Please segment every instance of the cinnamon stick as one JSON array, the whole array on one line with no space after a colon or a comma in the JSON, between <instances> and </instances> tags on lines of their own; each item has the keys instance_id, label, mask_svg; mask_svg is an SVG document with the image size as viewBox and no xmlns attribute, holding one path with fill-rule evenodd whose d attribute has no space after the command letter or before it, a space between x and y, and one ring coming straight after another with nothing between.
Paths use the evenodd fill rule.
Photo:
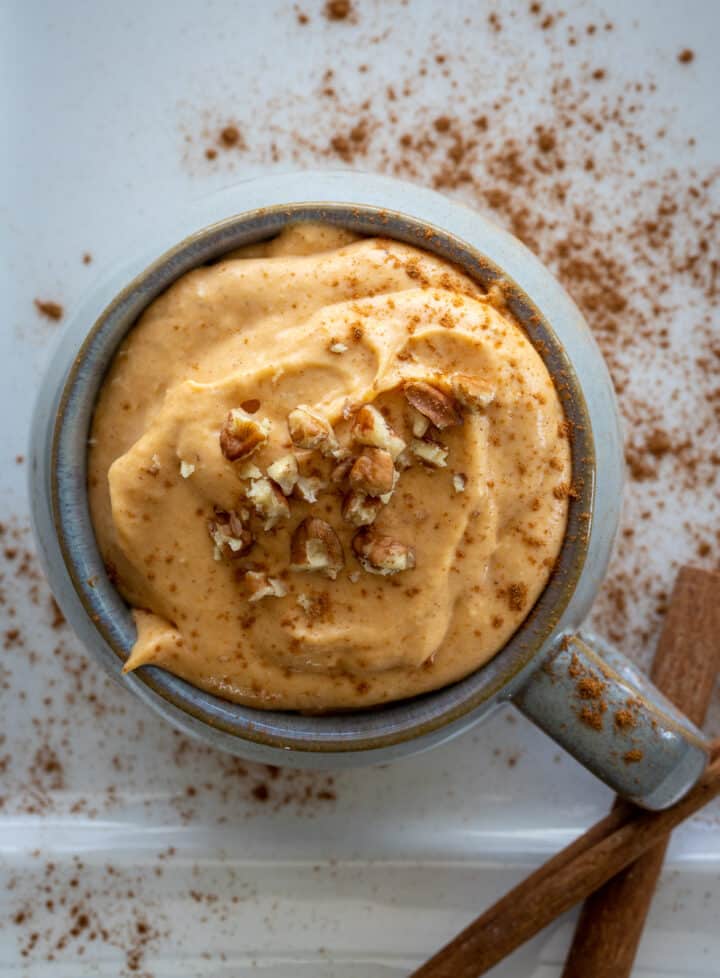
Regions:
<instances>
[{"instance_id":1,"label":"cinnamon stick","mask_svg":"<svg viewBox=\"0 0 720 978\"><path fill-rule=\"evenodd\" d=\"M683 799L664 811L651 812L625 805L613 811L572 844L517 886L412 974L411 978L478 978L545 927L656 845L680 823L694 814L720 794L720 740L714 742L712 760L698 783Z\"/></svg>"},{"instance_id":2,"label":"cinnamon stick","mask_svg":"<svg viewBox=\"0 0 720 978\"><path fill-rule=\"evenodd\" d=\"M711 699L720 662L720 575L684 566L678 576L654 661L651 677L660 690L698 726L703 723ZM563 973L563 978L629 978L657 883L663 866L670 837L666 838L592 894L583 906Z\"/></svg>"}]
</instances>

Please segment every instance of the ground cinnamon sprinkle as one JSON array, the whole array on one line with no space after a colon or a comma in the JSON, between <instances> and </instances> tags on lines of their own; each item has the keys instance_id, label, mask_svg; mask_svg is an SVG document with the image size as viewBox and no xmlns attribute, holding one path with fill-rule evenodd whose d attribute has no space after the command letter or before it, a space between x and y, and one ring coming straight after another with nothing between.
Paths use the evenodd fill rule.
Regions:
<instances>
[{"instance_id":1,"label":"ground cinnamon sprinkle","mask_svg":"<svg viewBox=\"0 0 720 978\"><path fill-rule=\"evenodd\" d=\"M580 677L585 675L586 671L582 665L578 656L577 653L573 652L568 668L568 675L572 678ZM562 647L566 649L568 647L567 643Z\"/></svg>"},{"instance_id":2,"label":"ground cinnamon sprinkle","mask_svg":"<svg viewBox=\"0 0 720 978\"><path fill-rule=\"evenodd\" d=\"M327 0L324 10L325 17L331 21L338 21L347 19L353 12L351 0Z\"/></svg>"},{"instance_id":3,"label":"ground cinnamon sprinkle","mask_svg":"<svg viewBox=\"0 0 720 978\"><path fill-rule=\"evenodd\" d=\"M34 303L39 313L50 320L58 321L63 317L64 310L62 305L54 301L35 299Z\"/></svg>"},{"instance_id":4,"label":"ground cinnamon sprinkle","mask_svg":"<svg viewBox=\"0 0 720 978\"><path fill-rule=\"evenodd\" d=\"M603 715L606 711L607 707L605 703L601 702L592 707L588 706L582 708L579 712L579 718L584 724L594 730L599 731L603 729Z\"/></svg>"},{"instance_id":5,"label":"ground cinnamon sprinkle","mask_svg":"<svg viewBox=\"0 0 720 978\"><path fill-rule=\"evenodd\" d=\"M635 715L629 710L625 709L621 709L615 712L614 720L615 726L620 730L626 730L631 729L637 726L637 720Z\"/></svg>"},{"instance_id":6,"label":"ground cinnamon sprinkle","mask_svg":"<svg viewBox=\"0 0 720 978\"><path fill-rule=\"evenodd\" d=\"M520 611L527 605L528 588L526 583L522 582L517 582L509 585L506 591L507 602L510 609L516 611Z\"/></svg>"},{"instance_id":7,"label":"ground cinnamon sprinkle","mask_svg":"<svg viewBox=\"0 0 720 978\"><path fill-rule=\"evenodd\" d=\"M640 762L643 758L643 751L639 749L635 748L628 751L623 755L623 759L626 764L636 763Z\"/></svg>"},{"instance_id":8,"label":"ground cinnamon sprinkle","mask_svg":"<svg viewBox=\"0 0 720 978\"><path fill-rule=\"evenodd\" d=\"M607 687L607 683L591 675L581 677L577 682L576 687L578 695L581 699L595 699L600 698Z\"/></svg>"},{"instance_id":9,"label":"ground cinnamon sprinkle","mask_svg":"<svg viewBox=\"0 0 720 978\"><path fill-rule=\"evenodd\" d=\"M239 145L242 141L240 132L235 125L227 125L220 131L220 141L223 146L227 148L233 147Z\"/></svg>"},{"instance_id":10,"label":"ground cinnamon sprinkle","mask_svg":"<svg viewBox=\"0 0 720 978\"><path fill-rule=\"evenodd\" d=\"M692 50L686 48L679 52L678 57L678 61L683 64L687 64L693 61L695 56Z\"/></svg>"}]
</instances>

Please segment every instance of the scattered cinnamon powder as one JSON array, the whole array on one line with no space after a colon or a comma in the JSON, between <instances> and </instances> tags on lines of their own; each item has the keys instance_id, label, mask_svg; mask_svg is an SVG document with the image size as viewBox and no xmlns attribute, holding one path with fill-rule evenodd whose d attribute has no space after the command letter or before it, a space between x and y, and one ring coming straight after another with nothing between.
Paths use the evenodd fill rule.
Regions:
<instances>
[{"instance_id":1,"label":"scattered cinnamon powder","mask_svg":"<svg viewBox=\"0 0 720 978\"><path fill-rule=\"evenodd\" d=\"M626 764L636 763L640 762L643 758L643 751L639 749L635 748L628 751L623 755L623 759Z\"/></svg>"},{"instance_id":2,"label":"scattered cinnamon powder","mask_svg":"<svg viewBox=\"0 0 720 978\"><path fill-rule=\"evenodd\" d=\"M221 130L220 137L222 144L227 147L231 147L237 145L240 139L240 133L236 126L232 125L228 125Z\"/></svg>"},{"instance_id":3,"label":"scattered cinnamon powder","mask_svg":"<svg viewBox=\"0 0 720 978\"><path fill-rule=\"evenodd\" d=\"M56 630L64 626L66 622L66 619L55 598L51 594L50 601L50 606L52 614L51 627Z\"/></svg>"},{"instance_id":4,"label":"scattered cinnamon powder","mask_svg":"<svg viewBox=\"0 0 720 978\"><path fill-rule=\"evenodd\" d=\"M512 611L521 611L527 605L528 589L527 584L523 582L517 582L509 585L506 591L506 595L508 606Z\"/></svg>"},{"instance_id":5,"label":"scattered cinnamon powder","mask_svg":"<svg viewBox=\"0 0 720 978\"><path fill-rule=\"evenodd\" d=\"M324 14L327 19L331 21L339 21L347 19L353 12L351 0L327 0L324 10Z\"/></svg>"},{"instance_id":6,"label":"scattered cinnamon powder","mask_svg":"<svg viewBox=\"0 0 720 978\"><path fill-rule=\"evenodd\" d=\"M599 731L603 729L603 715L606 711L607 707L605 703L601 702L593 706L587 706L582 708L579 713L580 720L587 726L594 730Z\"/></svg>"},{"instance_id":7,"label":"scattered cinnamon powder","mask_svg":"<svg viewBox=\"0 0 720 978\"><path fill-rule=\"evenodd\" d=\"M255 799L261 802L265 802L270 798L270 791L266 783L261 783L253 787L252 794Z\"/></svg>"},{"instance_id":8,"label":"scattered cinnamon powder","mask_svg":"<svg viewBox=\"0 0 720 978\"><path fill-rule=\"evenodd\" d=\"M46 300L42 300L35 298L34 303L39 313L50 320L58 321L62 318L64 311L63 306L55 301Z\"/></svg>"},{"instance_id":9,"label":"scattered cinnamon powder","mask_svg":"<svg viewBox=\"0 0 720 978\"><path fill-rule=\"evenodd\" d=\"M577 680L576 687L578 695L581 699L595 699L600 698L607 687L607 683L591 675L586 675Z\"/></svg>"},{"instance_id":10,"label":"scattered cinnamon powder","mask_svg":"<svg viewBox=\"0 0 720 978\"><path fill-rule=\"evenodd\" d=\"M625 709L619 709L614 716L614 721L615 725L618 730L626 730L631 729L637 726L637 721L636 717L631 710Z\"/></svg>"},{"instance_id":11,"label":"scattered cinnamon powder","mask_svg":"<svg viewBox=\"0 0 720 978\"><path fill-rule=\"evenodd\" d=\"M686 48L679 52L677 57L678 61L682 64L687 64L693 61L695 56L693 50Z\"/></svg>"}]
</instances>

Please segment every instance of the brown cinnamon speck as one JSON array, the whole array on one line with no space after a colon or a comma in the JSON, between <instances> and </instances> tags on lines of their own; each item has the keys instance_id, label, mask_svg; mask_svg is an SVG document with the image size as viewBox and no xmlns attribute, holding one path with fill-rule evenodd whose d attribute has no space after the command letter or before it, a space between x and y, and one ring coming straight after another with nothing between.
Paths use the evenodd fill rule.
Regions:
<instances>
[{"instance_id":1,"label":"brown cinnamon speck","mask_svg":"<svg viewBox=\"0 0 720 978\"><path fill-rule=\"evenodd\" d=\"M224 127L220 133L220 141L222 146L226 148L238 147L242 148L244 144L242 138L241 134L237 126L231 124Z\"/></svg>"},{"instance_id":2,"label":"brown cinnamon speck","mask_svg":"<svg viewBox=\"0 0 720 978\"><path fill-rule=\"evenodd\" d=\"M353 12L351 0L327 0L324 10L325 17L330 21L339 21L346 20Z\"/></svg>"},{"instance_id":3,"label":"brown cinnamon speck","mask_svg":"<svg viewBox=\"0 0 720 978\"><path fill-rule=\"evenodd\" d=\"M54 321L58 321L62 318L64 311L63 306L55 301L47 300L42 300L35 298L34 303L38 312L46 318Z\"/></svg>"},{"instance_id":4,"label":"brown cinnamon speck","mask_svg":"<svg viewBox=\"0 0 720 978\"><path fill-rule=\"evenodd\" d=\"M626 752L623 756L623 761L627 764L636 763L640 762L643 758L643 751L637 748L635 748Z\"/></svg>"},{"instance_id":5,"label":"brown cinnamon speck","mask_svg":"<svg viewBox=\"0 0 720 978\"><path fill-rule=\"evenodd\" d=\"M582 709L579 714L580 720L587 726L594 730L599 731L603 729L603 715L607 708L607 706L603 701L593 706L587 706Z\"/></svg>"},{"instance_id":6,"label":"brown cinnamon speck","mask_svg":"<svg viewBox=\"0 0 720 978\"><path fill-rule=\"evenodd\" d=\"M528 593L528 586L523 582L516 582L508 586L506 593L507 602L510 609L514 611L522 611L527 603Z\"/></svg>"},{"instance_id":7,"label":"brown cinnamon speck","mask_svg":"<svg viewBox=\"0 0 720 978\"><path fill-rule=\"evenodd\" d=\"M581 699L596 699L601 697L607 686L607 684L593 675L587 675L577 680L576 688L578 695Z\"/></svg>"},{"instance_id":8,"label":"brown cinnamon speck","mask_svg":"<svg viewBox=\"0 0 720 978\"><path fill-rule=\"evenodd\" d=\"M616 712L614 718L615 727L619 730L623 731L637 727L637 718L629 709L621 709Z\"/></svg>"}]
</instances>

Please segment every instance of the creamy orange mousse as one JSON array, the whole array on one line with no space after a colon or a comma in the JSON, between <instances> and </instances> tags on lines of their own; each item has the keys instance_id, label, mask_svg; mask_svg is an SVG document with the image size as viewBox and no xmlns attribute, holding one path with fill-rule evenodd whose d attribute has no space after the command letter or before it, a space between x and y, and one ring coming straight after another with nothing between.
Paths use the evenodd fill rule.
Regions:
<instances>
[{"instance_id":1,"label":"creamy orange mousse","mask_svg":"<svg viewBox=\"0 0 720 978\"><path fill-rule=\"evenodd\" d=\"M389 239L367 239L327 226L299 224L273 239L186 274L150 305L121 346L101 389L92 427L89 455L89 497L96 535L113 580L133 609L138 635L125 670L152 663L226 699L256 707L310 711L358 708L412 696L460 679L487 662L518 628L547 582L564 538L571 475L568 429L556 390L541 358L495 294L490 296L454 266L421 250Z\"/></svg>"}]
</instances>

